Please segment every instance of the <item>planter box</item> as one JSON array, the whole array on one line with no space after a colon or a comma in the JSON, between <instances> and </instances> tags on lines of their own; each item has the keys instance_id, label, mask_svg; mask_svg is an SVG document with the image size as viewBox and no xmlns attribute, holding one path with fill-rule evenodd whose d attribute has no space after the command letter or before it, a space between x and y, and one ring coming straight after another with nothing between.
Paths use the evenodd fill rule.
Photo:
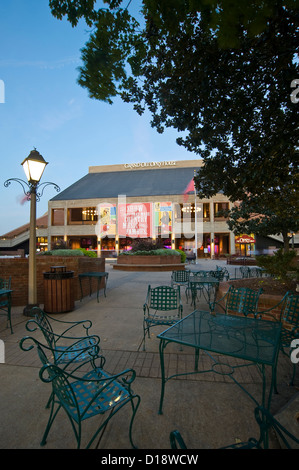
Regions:
<instances>
[{"instance_id":1,"label":"planter box","mask_svg":"<svg viewBox=\"0 0 299 470\"><path fill-rule=\"evenodd\" d=\"M181 257L174 255L167 255L163 256L157 255L120 255L117 260L117 263L113 265L113 269L125 270L132 271L166 271L183 270L185 269L185 265L181 263Z\"/></svg>"}]
</instances>

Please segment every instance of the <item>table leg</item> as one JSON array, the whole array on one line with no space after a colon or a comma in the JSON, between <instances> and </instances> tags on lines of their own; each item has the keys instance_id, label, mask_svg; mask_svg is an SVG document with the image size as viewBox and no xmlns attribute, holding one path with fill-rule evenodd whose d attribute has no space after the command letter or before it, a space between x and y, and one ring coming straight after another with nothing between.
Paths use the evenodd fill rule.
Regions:
<instances>
[{"instance_id":1,"label":"table leg","mask_svg":"<svg viewBox=\"0 0 299 470\"><path fill-rule=\"evenodd\" d=\"M11 298L11 294L9 291L8 296L8 318L10 326L11 332L12 335L13 333L13 331L11 319L11 304L12 300Z\"/></svg>"},{"instance_id":2,"label":"table leg","mask_svg":"<svg viewBox=\"0 0 299 470\"><path fill-rule=\"evenodd\" d=\"M97 302L99 302L99 294L101 279L102 278L98 277L97 290Z\"/></svg>"},{"instance_id":3,"label":"table leg","mask_svg":"<svg viewBox=\"0 0 299 470\"><path fill-rule=\"evenodd\" d=\"M104 290L104 295L106 298L106 290L108 278L108 274L103 278L105 279Z\"/></svg>"},{"instance_id":4,"label":"table leg","mask_svg":"<svg viewBox=\"0 0 299 470\"><path fill-rule=\"evenodd\" d=\"M161 376L161 388L160 403L159 410L158 414L163 414L162 410L163 404L164 395L165 389L165 382L166 382L165 378L165 374L164 355L164 348L165 350L164 340L162 339L160 339L159 350L160 356Z\"/></svg>"},{"instance_id":5,"label":"table leg","mask_svg":"<svg viewBox=\"0 0 299 470\"><path fill-rule=\"evenodd\" d=\"M81 293L81 297L80 301L82 301L83 297L83 296L82 281L80 275L79 277L80 287Z\"/></svg>"}]
</instances>

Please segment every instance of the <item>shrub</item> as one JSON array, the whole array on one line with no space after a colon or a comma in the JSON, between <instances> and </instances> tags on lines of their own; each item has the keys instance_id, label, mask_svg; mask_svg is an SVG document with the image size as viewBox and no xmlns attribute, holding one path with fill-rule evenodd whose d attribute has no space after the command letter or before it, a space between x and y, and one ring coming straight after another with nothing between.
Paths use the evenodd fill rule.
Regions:
<instances>
[{"instance_id":1,"label":"shrub","mask_svg":"<svg viewBox=\"0 0 299 470\"><path fill-rule=\"evenodd\" d=\"M86 250L85 248L80 248L79 250L84 254L82 255L86 256L90 257L95 258L97 257L97 253L93 251L89 250Z\"/></svg>"},{"instance_id":2,"label":"shrub","mask_svg":"<svg viewBox=\"0 0 299 470\"><path fill-rule=\"evenodd\" d=\"M44 256L84 256L84 254L82 251L82 249L57 249L53 250L47 251L40 253Z\"/></svg>"},{"instance_id":3,"label":"shrub","mask_svg":"<svg viewBox=\"0 0 299 470\"><path fill-rule=\"evenodd\" d=\"M171 255L180 256L180 252L179 254L176 250L171 249L167 249L161 248L162 249L148 250L141 250L133 252L133 250L131 251L126 251L120 254L120 256L124 255L131 256L144 255L148 256L152 255L163 256L169 256Z\"/></svg>"},{"instance_id":4,"label":"shrub","mask_svg":"<svg viewBox=\"0 0 299 470\"><path fill-rule=\"evenodd\" d=\"M163 248L163 245L162 240L158 239L159 240L145 239L133 239L132 244L132 252L147 251L151 251Z\"/></svg>"},{"instance_id":5,"label":"shrub","mask_svg":"<svg viewBox=\"0 0 299 470\"><path fill-rule=\"evenodd\" d=\"M178 249L174 250L179 253L181 256L181 263L185 263L186 259L186 253L182 250Z\"/></svg>"},{"instance_id":6,"label":"shrub","mask_svg":"<svg viewBox=\"0 0 299 470\"><path fill-rule=\"evenodd\" d=\"M277 279L287 283L292 279L296 279L299 280L299 269L295 262L296 257L296 253L293 249L285 253L283 249L279 249L272 256L266 255L262 255L256 256L257 265L265 269L265 271Z\"/></svg>"}]
</instances>

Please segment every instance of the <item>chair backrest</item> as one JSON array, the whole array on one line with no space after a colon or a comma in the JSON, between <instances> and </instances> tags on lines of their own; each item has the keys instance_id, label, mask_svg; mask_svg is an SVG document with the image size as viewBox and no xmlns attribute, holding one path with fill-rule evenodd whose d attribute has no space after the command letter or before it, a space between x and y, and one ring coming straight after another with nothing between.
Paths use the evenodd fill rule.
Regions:
<instances>
[{"instance_id":1,"label":"chair backrest","mask_svg":"<svg viewBox=\"0 0 299 470\"><path fill-rule=\"evenodd\" d=\"M11 277L8 278L10 279L6 279L0 278L0 289L10 289L11 287Z\"/></svg>"},{"instance_id":2,"label":"chair backrest","mask_svg":"<svg viewBox=\"0 0 299 470\"><path fill-rule=\"evenodd\" d=\"M173 281L176 282L188 282L190 278L190 271L182 270L178 270L180 271L173 271L171 276Z\"/></svg>"},{"instance_id":3,"label":"chair backrest","mask_svg":"<svg viewBox=\"0 0 299 470\"><path fill-rule=\"evenodd\" d=\"M200 278L203 277L208 277L212 274L209 274L209 272L204 270L199 270L201 271L197 271L193 273L194 279Z\"/></svg>"},{"instance_id":4,"label":"chair backrest","mask_svg":"<svg viewBox=\"0 0 299 470\"><path fill-rule=\"evenodd\" d=\"M224 267L218 266L216 264L216 272L221 272L222 274L221 273L222 278L221 280L225 277L227 279L229 279L229 274L228 270Z\"/></svg>"},{"instance_id":5,"label":"chair backrest","mask_svg":"<svg viewBox=\"0 0 299 470\"><path fill-rule=\"evenodd\" d=\"M211 271L211 275L220 281L224 280L225 272L221 270L217 270L215 271Z\"/></svg>"},{"instance_id":6,"label":"chair backrest","mask_svg":"<svg viewBox=\"0 0 299 470\"><path fill-rule=\"evenodd\" d=\"M62 369L56 365L47 363L43 366L40 371L39 375L42 381L46 383L52 382L53 391L61 404L67 411L69 408L76 409L78 415L79 413L79 406L76 397L68 380L68 374Z\"/></svg>"},{"instance_id":7,"label":"chair backrest","mask_svg":"<svg viewBox=\"0 0 299 470\"><path fill-rule=\"evenodd\" d=\"M285 296L284 297L282 304L281 317L281 321L282 321L291 325L296 328L299 324L299 295L297 295L292 292L287 292Z\"/></svg>"},{"instance_id":8,"label":"chair backrest","mask_svg":"<svg viewBox=\"0 0 299 470\"><path fill-rule=\"evenodd\" d=\"M31 312L34 314L34 319L28 321L26 325L27 330L32 332L33 331L34 331L31 327L32 324L37 325L38 329L39 328L43 335L48 345L51 349L55 349L55 335L53 331L52 327L46 315L43 311L43 310L38 307L34 307Z\"/></svg>"},{"instance_id":9,"label":"chair backrest","mask_svg":"<svg viewBox=\"0 0 299 470\"><path fill-rule=\"evenodd\" d=\"M241 288L235 288L234 286L230 286L227 294L225 308L225 313L234 312L242 314L246 316L250 314L255 315L257 314L257 307L259 298L262 292L262 288L257 291L252 289L243 287Z\"/></svg>"},{"instance_id":10,"label":"chair backrest","mask_svg":"<svg viewBox=\"0 0 299 470\"><path fill-rule=\"evenodd\" d=\"M149 307L156 310L160 310L164 311L177 309L180 305L180 290L179 286L169 287L171 286L160 286L153 288L150 286L148 286L148 295L147 299L148 299L147 303Z\"/></svg>"}]
</instances>

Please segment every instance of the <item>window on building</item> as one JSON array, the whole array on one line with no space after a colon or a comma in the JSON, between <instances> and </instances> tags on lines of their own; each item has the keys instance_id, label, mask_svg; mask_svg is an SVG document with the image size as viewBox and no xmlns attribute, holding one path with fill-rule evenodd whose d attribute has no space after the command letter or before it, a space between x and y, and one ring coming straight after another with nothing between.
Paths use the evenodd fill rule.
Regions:
<instances>
[{"instance_id":1,"label":"window on building","mask_svg":"<svg viewBox=\"0 0 299 470\"><path fill-rule=\"evenodd\" d=\"M60 226L64 225L64 211L63 207L62 209L58 208L60 209L52 209L52 214L51 219L52 217L51 225L56 226Z\"/></svg>"},{"instance_id":2,"label":"window on building","mask_svg":"<svg viewBox=\"0 0 299 470\"><path fill-rule=\"evenodd\" d=\"M220 203L214 203L214 218L225 218L223 211L225 211L229 209L229 203L227 202L222 202Z\"/></svg>"},{"instance_id":3,"label":"window on building","mask_svg":"<svg viewBox=\"0 0 299 470\"><path fill-rule=\"evenodd\" d=\"M68 224L72 225L73 224L90 224L94 223L98 221L98 215L96 207L86 207L82 208L75 208L69 209L68 214Z\"/></svg>"},{"instance_id":4,"label":"window on building","mask_svg":"<svg viewBox=\"0 0 299 470\"><path fill-rule=\"evenodd\" d=\"M210 221L210 204L208 203L203 203L203 221L205 222Z\"/></svg>"},{"instance_id":5,"label":"window on building","mask_svg":"<svg viewBox=\"0 0 299 470\"><path fill-rule=\"evenodd\" d=\"M48 241L47 237L38 237L37 240L37 251L47 251L48 249Z\"/></svg>"}]
</instances>

